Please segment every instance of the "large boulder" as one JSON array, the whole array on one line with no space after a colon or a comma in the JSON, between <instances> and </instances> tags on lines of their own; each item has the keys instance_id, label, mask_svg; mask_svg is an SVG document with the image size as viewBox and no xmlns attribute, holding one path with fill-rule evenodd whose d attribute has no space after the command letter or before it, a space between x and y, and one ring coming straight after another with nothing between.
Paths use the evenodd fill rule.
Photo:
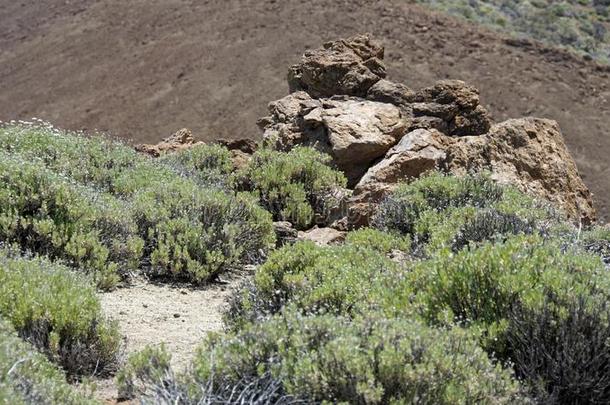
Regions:
<instances>
[{"instance_id":1,"label":"large boulder","mask_svg":"<svg viewBox=\"0 0 610 405\"><path fill-rule=\"evenodd\" d=\"M298 145L311 146L331 155L336 166L344 172L351 186L355 185L368 168L375 160L383 157L389 149L399 141L408 128L408 121L404 119L400 109L391 104L344 96L318 100L312 99L306 92L296 92L269 105L270 116L258 121L263 124L265 142L281 150L288 150Z\"/></svg>"},{"instance_id":2,"label":"large boulder","mask_svg":"<svg viewBox=\"0 0 610 405\"><path fill-rule=\"evenodd\" d=\"M354 37L326 43L322 48L308 51L303 56L301 62L289 68L288 81L290 92L305 91L314 97L329 97L335 95L347 95L365 97L370 87L385 76L385 67L382 62L384 51L383 47L368 35L359 35Z\"/></svg>"},{"instance_id":3,"label":"large boulder","mask_svg":"<svg viewBox=\"0 0 610 405\"><path fill-rule=\"evenodd\" d=\"M430 170L437 169L459 175L475 172L486 171L498 182L512 185L529 194L551 201L571 218L590 224L595 218L591 194L580 177L574 161L566 147L556 121L533 118L512 119L493 126L488 133L480 136L451 137L434 130L415 130L404 136L400 142L387 153L383 160L371 167L356 186L350 204L350 222L353 227L366 224L376 204L394 189L398 182L413 179Z\"/></svg>"}]
</instances>

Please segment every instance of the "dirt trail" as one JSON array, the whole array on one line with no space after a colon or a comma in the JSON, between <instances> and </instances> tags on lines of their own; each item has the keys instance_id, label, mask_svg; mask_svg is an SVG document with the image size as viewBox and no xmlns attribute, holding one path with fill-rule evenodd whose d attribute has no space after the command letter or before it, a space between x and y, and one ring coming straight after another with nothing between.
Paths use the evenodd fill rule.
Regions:
<instances>
[{"instance_id":1,"label":"dirt trail","mask_svg":"<svg viewBox=\"0 0 610 405\"><path fill-rule=\"evenodd\" d=\"M592 62L534 44L512 41L501 35L428 10L404 0L106 0L46 0L21 0L20 2L0 1L0 120L25 119L37 116L69 129L98 128L135 141L155 141L182 127L190 127L201 138L260 136L254 122L265 113L266 103L286 94L285 70L307 48L317 47L323 41L369 31L385 43L389 77L415 88L429 85L434 81L446 77L463 79L480 88L483 103L489 106L496 119L534 115L558 120L585 181L594 192L602 215L610 215L610 78L607 71Z\"/></svg>"},{"instance_id":2,"label":"dirt trail","mask_svg":"<svg viewBox=\"0 0 610 405\"><path fill-rule=\"evenodd\" d=\"M217 283L201 288L193 288L187 285L176 285L154 284L142 280L134 282L130 286L106 293L101 293L100 297L104 313L109 317L117 320L126 342L126 355L139 351L147 345L158 345L163 343L172 355L172 365L176 371L186 369L195 350L209 332L223 330L222 315L227 299L232 290L243 280L243 276L234 276L227 282ZM98 381L96 395L101 399L112 403L117 396L113 379Z\"/></svg>"}]
</instances>

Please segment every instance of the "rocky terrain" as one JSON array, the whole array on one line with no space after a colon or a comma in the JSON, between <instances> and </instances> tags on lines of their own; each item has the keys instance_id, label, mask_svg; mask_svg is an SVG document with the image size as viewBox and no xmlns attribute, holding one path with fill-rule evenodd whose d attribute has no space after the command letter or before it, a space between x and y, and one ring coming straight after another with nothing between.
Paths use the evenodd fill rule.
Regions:
<instances>
[{"instance_id":1,"label":"rocky terrain","mask_svg":"<svg viewBox=\"0 0 610 405\"><path fill-rule=\"evenodd\" d=\"M197 139L261 137L253 124L265 111L267 102L286 95L285 67L297 60L303 50L332 39L369 31L385 44L387 73L393 80L418 90L442 79L460 79L479 89L482 103L497 122L530 115L559 121L566 143L593 195L601 219L607 217L610 140L607 134L609 80L606 68L567 53L524 40L518 41L400 0L360 1L253 1L239 0L198 2L178 0L164 1L48 1L42 9L36 1L28 0L0 5L0 120L27 119L36 116L70 129L99 129L138 143L154 142L184 126L192 129Z\"/></svg>"}]
</instances>

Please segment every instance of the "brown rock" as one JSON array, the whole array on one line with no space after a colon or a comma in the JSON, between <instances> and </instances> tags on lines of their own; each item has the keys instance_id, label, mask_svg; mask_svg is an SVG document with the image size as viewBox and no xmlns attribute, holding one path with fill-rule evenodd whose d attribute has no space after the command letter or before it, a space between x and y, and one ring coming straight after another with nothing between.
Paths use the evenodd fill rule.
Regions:
<instances>
[{"instance_id":1,"label":"brown rock","mask_svg":"<svg viewBox=\"0 0 610 405\"><path fill-rule=\"evenodd\" d=\"M336 229L330 228L321 228L315 227L307 231L299 231L298 236L298 240L307 240L312 241L316 244L320 246L326 246L331 244L335 244L343 242L345 240L346 232L340 231Z\"/></svg>"},{"instance_id":2,"label":"brown rock","mask_svg":"<svg viewBox=\"0 0 610 405\"><path fill-rule=\"evenodd\" d=\"M214 142L221 145L232 151L237 150L248 154L252 154L256 151L258 146L256 141L252 139L246 138L239 139L218 139Z\"/></svg>"},{"instance_id":3,"label":"brown rock","mask_svg":"<svg viewBox=\"0 0 610 405\"><path fill-rule=\"evenodd\" d=\"M321 48L309 51L304 54L300 63L292 66L289 71L288 80L290 92L305 91L315 98L337 95L347 95L365 97L370 87L385 76L385 67L382 62L385 49L368 35L359 35L348 39L343 39L327 43Z\"/></svg>"},{"instance_id":4,"label":"brown rock","mask_svg":"<svg viewBox=\"0 0 610 405\"><path fill-rule=\"evenodd\" d=\"M298 230L294 229L291 223L286 221L279 221L273 223L274 230L276 235L276 246L279 247L289 244L296 243L298 236Z\"/></svg>"},{"instance_id":5,"label":"brown rock","mask_svg":"<svg viewBox=\"0 0 610 405\"><path fill-rule=\"evenodd\" d=\"M138 145L134 148L140 152L156 157L160 156L163 153L187 149L196 144L193 137L191 130L184 128L164 139L159 143L155 145L145 144Z\"/></svg>"},{"instance_id":6,"label":"brown rock","mask_svg":"<svg viewBox=\"0 0 610 405\"><path fill-rule=\"evenodd\" d=\"M416 93L406 86L406 85L393 82L383 79L375 83L367 92L366 98L370 100L375 101L393 104L399 106L405 106L414 102Z\"/></svg>"},{"instance_id":7,"label":"brown rock","mask_svg":"<svg viewBox=\"0 0 610 405\"><path fill-rule=\"evenodd\" d=\"M355 188L353 196L350 200L349 215L350 227L367 225L376 204L392 191L399 181L407 181L437 167L453 174L464 175L471 172L489 171L494 179L501 183L512 184L524 192L550 201L565 212L570 219L591 223L595 218L591 195L579 175L575 164L566 147L556 122L542 119L526 118L509 120L493 126L487 134L481 136L451 137L434 130L416 130L404 136L401 141L386 154L385 158L368 170Z\"/></svg>"}]
</instances>

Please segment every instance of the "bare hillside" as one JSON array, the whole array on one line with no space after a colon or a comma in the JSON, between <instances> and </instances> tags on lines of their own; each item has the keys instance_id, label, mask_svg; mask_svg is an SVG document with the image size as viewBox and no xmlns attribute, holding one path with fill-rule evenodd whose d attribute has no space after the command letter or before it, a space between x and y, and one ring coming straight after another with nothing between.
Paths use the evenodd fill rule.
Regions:
<instances>
[{"instance_id":1,"label":"bare hillside","mask_svg":"<svg viewBox=\"0 0 610 405\"><path fill-rule=\"evenodd\" d=\"M608 135L610 82L606 69L563 52L527 43L511 41L502 36L435 13L401 0L314 0L306 2L295 0L129 0L58 0L0 1L0 120L39 117L70 129L100 129L137 142L156 140L183 126L192 128L199 138L260 136L254 121L264 114L267 102L286 94L285 67L297 59L305 48L318 46L320 42L361 32L371 32L386 44L386 59L390 77L417 89L441 78L460 78L480 88L482 99L498 120L526 115L534 115L559 120L568 144L589 187L595 192L601 216L608 218L610 202L610 139Z\"/></svg>"}]
</instances>

